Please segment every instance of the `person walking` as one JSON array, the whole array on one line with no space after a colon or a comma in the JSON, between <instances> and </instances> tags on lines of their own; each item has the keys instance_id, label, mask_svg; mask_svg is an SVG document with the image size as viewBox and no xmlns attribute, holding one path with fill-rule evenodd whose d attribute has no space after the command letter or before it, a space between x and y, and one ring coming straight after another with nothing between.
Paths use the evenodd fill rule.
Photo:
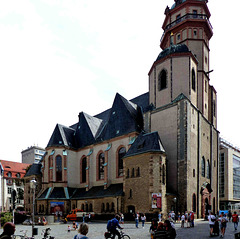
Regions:
<instances>
[{"instance_id":1,"label":"person walking","mask_svg":"<svg viewBox=\"0 0 240 239\"><path fill-rule=\"evenodd\" d=\"M234 211L234 214L232 216L232 222L234 223L234 227L235 231L237 230L239 219L238 215L236 211Z\"/></svg>"},{"instance_id":2,"label":"person walking","mask_svg":"<svg viewBox=\"0 0 240 239\"><path fill-rule=\"evenodd\" d=\"M191 227L194 227L194 212L192 211L190 215L191 215Z\"/></svg>"},{"instance_id":3,"label":"person walking","mask_svg":"<svg viewBox=\"0 0 240 239\"><path fill-rule=\"evenodd\" d=\"M211 211L208 217L209 224L210 230L210 236L212 236L213 232L214 225L216 220L216 218L213 214Z\"/></svg>"},{"instance_id":4,"label":"person walking","mask_svg":"<svg viewBox=\"0 0 240 239\"><path fill-rule=\"evenodd\" d=\"M145 225L146 218L145 214L142 214L141 218L142 224L142 228L144 228L144 223Z\"/></svg>"},{"instance_id":5,"label":"person walking","mask_svg":"<svg viewBox=\"0 0 240 239\"><path fill-rule=\"evenodd\" d=\"M139 220L139 213L138 211L135 215L135 222L136 228L138 228Z\"/></svg>"},{"instance_id":6,"label":"person walking","mask_svg":"<svg viewBox=\"0 0 240 239\"><path fill-rule=\"evenodd\" d=\"M182 214L181 219L181 227L184 228L185 218L185 214Z\"/></svg>"},{"instance_id":7,"label":"person walking","mask_svg":"<svg viewBox=\"0 0 240 239\"><path fill-rule=\"evenodd\" d=\"M220 221L220 225L221 233L220 237L224 237L227 225L228 220L226 216L226 214L225 216L223 212L222 212L219 219L218 220Z\"/></svg>"}]
</instances>

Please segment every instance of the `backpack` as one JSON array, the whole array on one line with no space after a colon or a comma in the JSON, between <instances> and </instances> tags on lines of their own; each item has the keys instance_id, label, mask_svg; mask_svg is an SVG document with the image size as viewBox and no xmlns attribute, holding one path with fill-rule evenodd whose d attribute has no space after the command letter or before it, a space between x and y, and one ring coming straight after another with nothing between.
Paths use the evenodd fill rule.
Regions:
<instances>
[{"instance_id":1,"label":"backpack","mask_svg":"<svg viewBox=\"0 0 240 239\"><path fill-rule=\"evenodd\" d=\"M113 227L113 225L112 220L109 220L107 224L107 230L110 231Z\"/></svg>"}]
</instances>

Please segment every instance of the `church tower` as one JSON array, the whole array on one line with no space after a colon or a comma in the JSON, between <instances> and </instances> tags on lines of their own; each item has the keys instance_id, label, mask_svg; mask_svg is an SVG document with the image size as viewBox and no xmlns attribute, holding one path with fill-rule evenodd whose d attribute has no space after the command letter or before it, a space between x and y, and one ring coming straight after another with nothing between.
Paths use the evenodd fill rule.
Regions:
<instances>
[{"instance_id":1,"label":"church tower","mask_svg":"<svg viewBox=\"0 0 240 239\"><path fill-rule=\"evenodd\" d=\"M166 16L162 27L164 31L160 43L162 50L153 64L149 72L149 103L153 105L153 110L151 114L150 130L158 132L166 151L167 171L167 195L173 195L177 200L176 206L173 203L173 198L168 198L168 210L189 211L194 211L198 217L205 217L210 209L216 213L218 205L218 138L216 110L217 100L216 92L213 86L210 85L209 49L209 42L213 34L211 24L209 20L211 14L207 5L207 0L176 0L171 8L167 7L165 11Z\"/></svg>"}]
</instances>

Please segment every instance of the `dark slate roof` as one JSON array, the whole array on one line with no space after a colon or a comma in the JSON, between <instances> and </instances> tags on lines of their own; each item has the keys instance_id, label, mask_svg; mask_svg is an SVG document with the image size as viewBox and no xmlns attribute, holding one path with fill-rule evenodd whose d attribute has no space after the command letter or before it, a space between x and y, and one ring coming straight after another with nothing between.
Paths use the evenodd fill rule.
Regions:
<instances>
[{"instance_id":1,"label":"dark slate roof","mask_svg":"<svg viewBox=\"0 0 240 239\"><path fill-rule=\"evenodd\" d=\"M42 164L40 164L34 163L34 165L33 163L27 172L24 177L26 177L34 175L42 175L41 170Z\"/></svg>"},{"instance_id":2,"label":"dark slate roof","mask_svg":"<svg viewBox=\"0 0 240 239\"><path fill-rule=\"evenodd\" d=\"M141 132L143 129L143 113L150 110L151 106L148 105L149 99L149 93L143 94L129 101L119 94L117 93L114 100L113 104L111 108L95 116L91 116L83 112L79 113L79 122L69 127L57 124L49 141L47 147L56 146L63 146L70 147L75 149L79 148L96 143L100 141L108 140L119 136L133 132Z\"/></svg>"},{"instance_id":3,"label":"dark slate roof","mask_svg":"<svg viewBox=\"0 0 240 239\"><path fill-rule=\"evenodd\" d=\"M143 128L143 117L141 109L139 106L127 100L119 94L117 93L112 107L109 116L109 118L102 131L99 135L97 140L101 141L106 140L132 132L140 132Z\"/></svg>"},{"instance_id":4,"label":"dark slate roof","mask_svg":"<svg viewBox=\"0 0 240 239\"><path fill-rule=\"evenodd\" d=\"M51 137L47 146L47 147L54 146L60 146L60 145L64 146L75 147L74 136L75 130L71 128L58 124L57 124Z\"/></svg>"},{"instance_id":5,"label":"dark slate roof","mask_svg":"<svg viewBox=\"0 0 240 239\"><path fill-rule=\"evenodd\" d=\"M48 198L51 199L65 199L67 198L65 194L64 188L62 187L54 187L50 194Z\"/></svg>"},{"instance_id":6,"label":"dark slate roof","mask_svg":"<svg viewBox=\"0 0 240 239\"><path fill-rule=\"evenodd\" d=\"M75 140L77 149L78 148L84 147L84 146L92 144L95 142L95 138L97 134L103 125L102 120L95 117L93 117L85 113L81 112L79 115L79 122L78 122L75 134Z\"/></svg>"},{"instance_id":7,"label":"dark slate roof","mask_svg":"<svg viewBox=\"0 0 240 239\"><path fill-rule=\"evenodd\" d=\"M156 61L157 61L171 54L176 53L181 53L190 52L188 48L185 44L178 44L176 45L172 45L169 47L165 49L161 52L160 53L157 58Z\"/></svg>"},{"instance_id":8,"label":"dark slate roof","mask_svg":"<svg viewBox=\"0 0 240 239\"><path fill-rule=\"evenodd\" d=\"M151 105L149 105L149 92L148 92L146 93L145 93L141 95L130 100L132 102L136 104L140 107L141 107L141 108L143 112L144 113L152 109Z\"/></svg>"},{"instance_id":9,"label":"dark slate roof","mask_svg":"<svg viewBox=\"0 0 240 239\"><path fill-rule=\"evenodd\" d=\"M92 187L90 190L86 191L82 188L77 189L73 196L72 195L71 199L81 199L96 198L111 197L118 196L122 196L123 194L123 184L112 184L106 189L104 189L104 186L100 186Z\"/></svg>"},{"instance_id":10,"label":"dark slate roof","mask_svg":"<svg viewBox=\"0 0 240 239\"><path fill-rule=\"evenodd\" d=\"M164 148L161 142L158 132L153 132L149 133L141 133L132 145L124 157L124 158L128 157L145 153L150 152L165 152Z\"/></svg>"},{"instance_id":11,"label":"dark slate roof","mask_svg":"<svg viewBox=\"0 0 240 239\"><path fill-rule=\"evenodd\" d=\"M87 192L85 188L68 188L60 187L48 188L37 198L41 200L44 199L70 199L68 198L75 199L79 199L96 198L111 197L118 196L122 196L123 194L123 184L112 184L106 189L104 189L104 186L99 186L93 187L89 190Z\"/></svg>"}]
</instances>

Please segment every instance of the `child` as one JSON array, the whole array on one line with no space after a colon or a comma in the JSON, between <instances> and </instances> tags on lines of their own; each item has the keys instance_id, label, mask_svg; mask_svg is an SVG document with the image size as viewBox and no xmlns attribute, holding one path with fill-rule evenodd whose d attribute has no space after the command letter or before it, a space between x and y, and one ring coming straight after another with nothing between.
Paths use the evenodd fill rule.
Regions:
<instances>
[{"instance_id":1,"label":"child","mask_svg":"<svg viewBox=\"0 0 240 239\"><path fill-rule=\"evenodd\" d=\"M69 224L67 230L69 233L71 230L71 228Z\"/></svg>"},{"instance_id":2,"label":"child","mask_svg":"<svg viewBox=\"0 0 240 239\"><path fill-rule=\"evenodd\" d=\"M85 235L87 235L89 227L88 228L88 224L82 223L80 226L79 230L78 231L79 233L73 237L75 238L73 239L90 239Z\"/></svg>"}]
</instances>

